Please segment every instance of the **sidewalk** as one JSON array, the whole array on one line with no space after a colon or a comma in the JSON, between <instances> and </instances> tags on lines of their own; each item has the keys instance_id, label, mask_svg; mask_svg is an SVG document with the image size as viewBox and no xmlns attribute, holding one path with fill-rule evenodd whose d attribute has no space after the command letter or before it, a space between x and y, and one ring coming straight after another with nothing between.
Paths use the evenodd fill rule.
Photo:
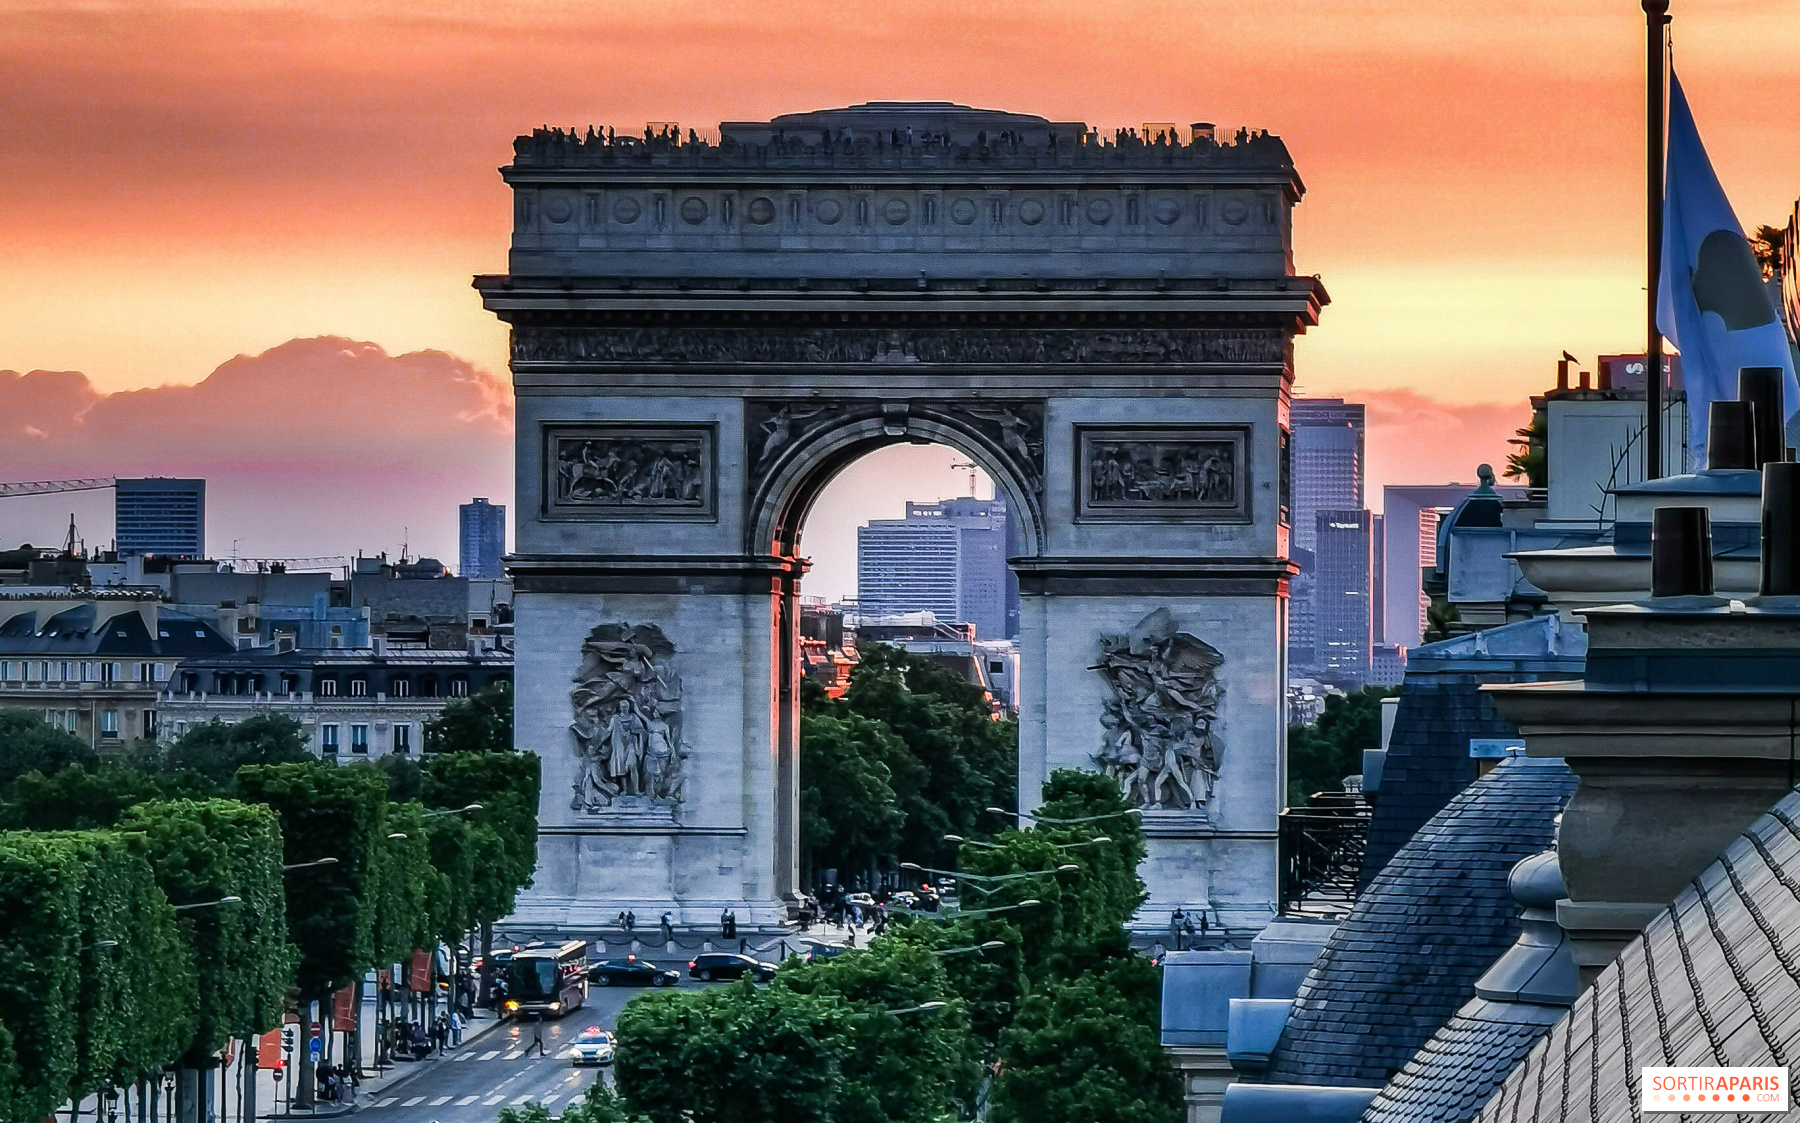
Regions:
<instances>
[{"instance_id":1,"label":"sidewalk","mask_svg":"<svg viewBox=\"0 0 1800 1123\"><path fill-rule=\"evenodd\" d=\"M462 1044L420 1061L392 1063L380 1076L363 1076L356 1089L356 1101L349 1103L323 1102L311 1111L296 1109L291 1117L317 1119L332 1118L353 1113L369 1102L393 1093L419 1077L456 1058L506 1022L492 1010L477 1010L473 1022L465 1031ZM259 1119L276 1120L289 1117L278 1102L276 1112L259 1112Z\"/></svg>"}]
</instances>

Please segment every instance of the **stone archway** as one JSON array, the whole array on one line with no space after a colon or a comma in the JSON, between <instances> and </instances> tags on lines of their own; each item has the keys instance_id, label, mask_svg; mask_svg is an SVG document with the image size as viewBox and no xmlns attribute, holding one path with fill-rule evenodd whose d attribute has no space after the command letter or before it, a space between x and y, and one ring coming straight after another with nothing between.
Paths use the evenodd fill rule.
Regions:
<instances>
[{"instance_id":1,"label":"stone archway","mask_svg":"<svg viewBox=\"0 0 1800 1123\"><path fill-rule=\"evenodd\" d=\"M542 132L519 139L507 177L517 200L510 274L477 279L486 306L510 324L519 438L516 511L517 740L545 758L539 871L518 918L535 929L591 930L623 909L706 924L731 907L745 924L777 925L797 887L797 592L804 568L800 529L820 490L844 465L880 445L907 440L948 444L984 466L1018 514L1021 545L1021 800L1029 807L1055 767L1107 768L1146 805L1148 915L1176 906L1209 908L1236 925L1258 925L1275 907L1276 821L1285 790L1286 422L1294 336L1317 319L1323 287L1291 272L1290 215L1301 185L1279 139L1242 133L1235 143L1103 144L1077 124L928 104L881 105L725 127L722 145Z\"/></svg>"}]
</instances>

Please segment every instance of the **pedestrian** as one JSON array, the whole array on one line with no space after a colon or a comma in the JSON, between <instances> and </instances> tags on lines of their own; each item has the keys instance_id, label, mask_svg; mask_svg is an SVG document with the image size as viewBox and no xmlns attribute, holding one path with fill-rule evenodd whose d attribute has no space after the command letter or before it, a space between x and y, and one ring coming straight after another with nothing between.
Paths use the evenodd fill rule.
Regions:
<instances>
[{"instance_id":1,"label":"pedestrian","mask_svg":"<svg viewBox=\"0 0 1800 1123\"><path fill-rule=\"evenodd\" d=\"M450 1016L450 1029L453 1046L461 1046L465 1022L463 1014L460 1010L454 1010Z\"/></svg>"},{"instance_id":2,"label":"pedestrian","mask_svg":"<svg viewBox=\"0 0 1800 1123\"><path fill-rule=\"evenodd\" d=\"M1203 938L1207 935L1209 925L1207 913L1203 911L1200 915L1199 928L1199 933Z\"/></svg>"},{"instance_id":3,"label":"pedestrian","mask_svg":"<svg viewBox=\"0 0 1800 1123\"><path fill-rule=\"evenodd\" d=\"M1191 946L1195 942L1196 929L1192 917L1184 918L1183 926L1183 930Z\"/></svg>"},{"instance_id":4,"label":"pedestrian","mask_svg":"<svg viewBox=\"0 0 1800 1123\"><path fill-rule=\"evenodd\" d=\"M743 954L747 953L747 938L740 938L739 941L740 948L738 953Z\"/></svg>"},{"instance_id":5,"label":"pedestrian","mask_svg":"<svg viewBox=\"0 0 1800 1123\"><path fill-rule=\"evenodd\" d=\"M440 1055L447 1049L450 1032L449 1018L441 1012L434 1021L433 1034L437 1051Z\"/></svg>"},{"instance_id":6,"label":"pedestrian","mask_svg":"<svg viewBox=\"0 0 1800 1123\"><path fill-rule=\"evenodd\" d=\"M533 1019L533 1040L531 1045L525 1050L524 1055L530 1055L531 1050L535 1048L541 1057L547 1055L543 1038L543 1028L541 1019Z\"/></svg>"},{"instance_id":7,"label":"pedestrian","mask_svg":"<svg viewBox=\"0 0 1800 1123\"><path fill-rule=\"evenodd\" d=\"M876 911L872 930L874 934L879 936L883 934L887 925L887 911L885 907L878 907Z\"/></svg>"},{"instance_id":8,"label":"pedestrian","mask_svg":"<svg viewBox=\"0 0 1800 1123\"><path fill-rule=\"evenodd\" d=\"M634 932L636 919L634 912L628 909L623 915L622 920L622 926L628 935Z\"/></svg>"},{"instance_id":9,"label":"pedestrian","mask_svg":"<svg viewBox=\"0 0 1800 1123\"><path fill-rule=\"evenodd\" d=\"M673 942L672 913L666 910L661 916L660 921L662 940L666 944Z\"/></svg>"},{"instance_id":10,"label":"pedestrian","mask_svg":"<svg viewBox=\"0 0 1800 1123\"><path fill-rule=\"evenodd\" d=\"M615 918L615 926L622 930L626 929L626 914L622 909Z\"/></svg>"},{"instance_id":11,"label":"pedestrian","mask_svg":"<svg viewBox=\"0 0 1800 1123\"><path fill-rule=\"evenodd\" d=\"M1172 912L1169 923L1171 942L1177 951L1183 950L1181 939L1183 922L1186 918L1179 907Z\"/></svg>"}]
</instances>

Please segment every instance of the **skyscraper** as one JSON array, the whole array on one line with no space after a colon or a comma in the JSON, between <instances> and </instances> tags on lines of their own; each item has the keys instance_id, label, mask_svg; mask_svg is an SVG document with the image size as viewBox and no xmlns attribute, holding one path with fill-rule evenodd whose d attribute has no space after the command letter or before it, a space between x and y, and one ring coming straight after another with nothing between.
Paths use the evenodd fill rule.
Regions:
<instances>
[{"instance_id":1,"label":"skyscraper","mask_svg":"<svg viewBox=\"0 0 1800 1123\"><path fill-rule=\"evenodd\" d=\"M1302 571L1290 584L1289 660L1296 672L1328 671L1316 662L1323 643L1320 575L1316 544L1320 512L1353 512L1364 508L1365 406L1336 399L1294 399L1290 405L1291 509L1290 555ZM1361 591L1365 605L1369 594L1365 583ZM1366 663L1367 639L1362 646Z\"/></svg>"},{"instance_id":2,"label":"skyscraper","mask_svg":"<svg viewBox=\"0 0 1800 1123\"><path fill-rule=\"evenodd\" d=\"M1323 675L1346 686L1360 685L1369 671L1371 638L1371 516L1367 510L1318 511L1315 517L1315 578L1312 590L1315 636L1313 666Z\"/></svg>"},{"instance_id":3,"label":"skyscraper","mask_svg":"<svg viewBox=\"0 0 1800 1123\"><path fill-rule=\"evenodd\" d=\"M1316 527L1315 515L1322 510L1357 510L1366 506L1364 495L1365 407L1338 399L1294 399L1290 409L1292 473L1292 503L1291 522L1294 545L1311 551Z\"/></svg>"},{"instance_id":4,"label":"skyscraper","mask_svg":"<svg viewBox=\"0 0 1800 1123\"><path fill-rule=\"evenodd\" d=\"M858 601L862 612L873 615L931 611L943 622L974 623L979 638L1014 638L1018 627L1018 585L1007 564L1011 528L1005 499L963 498L928 504L907 503L903 520L874 520L858 529Z\"/></svg>"},{"instance_id":5,"label":"skyscraper","mask_svg":"<svg viewBox=\"0 0 1800 1123\"><path fill-rule=\"evenodd\" d=\"M505 552L506 528L506 506L492 504L485 498L479 497L459 507L459 577L498 578L504 576L502 562Z\"/></svg>"},{"instance_id":6,"label":"skyscraper","mask_svg":"<svg viewBox=\"0 0 1800 1123\"><path fill-rule=\"evenodd\" d=\"M202 558L205 554L205 479L153 478L121 479L115 481L115 538L117 550L122 554L153 554L172 557Z\"/></svg>"}]
</instances>

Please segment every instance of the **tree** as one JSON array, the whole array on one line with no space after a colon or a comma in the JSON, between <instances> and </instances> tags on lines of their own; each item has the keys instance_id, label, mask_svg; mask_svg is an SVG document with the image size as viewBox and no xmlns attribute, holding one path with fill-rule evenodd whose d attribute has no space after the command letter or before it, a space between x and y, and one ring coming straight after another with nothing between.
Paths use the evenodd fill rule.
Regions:
<instances>
[{"instance_id":1,"label":"tree","mask_svg":"<svg viewBox=\"0 0 1800 1123\"><path fill-rule=\"evenodd\" d=\"M34 712L18 709L0 708L0 791L9 786L21 775L33 771L50 775L71 764L81 764L90 768L98 762L98 754L82 739L66 731L55 729Z\"/></svg>"},{"instance_id":2,"label":"tree","mask_svg":"<svg viewBox=\"0 0 1800 1123\"><path fill-rule=\"evenodd\" d=\"M184 1045L185 1065L204 1068L228 1040L266 1031L278 1024L294 962L290 947L282 866L283 842L280 823L270 808L228 799L159 801L137 805L117 825L152 868L164 894L176 905L206 905L178 911L177 920L197 987L194 1027ZM228 897L238 897L238 903L207 905Z\"/></svg>"},{"instance_id":3,"label":"tree","mask_svg":"<svg viewBox=\"0 0 1800 1123\"><path fill-rule=\"evenodd\" d=\"M1765 280L1773 279L1779 276L1787 238L1786 229L1765 224L1759 226L1749 240L1753 252Z\"/></svg>"},{"instance_id":4,"label":"tree","mask_svg":"<svg viewBox=\"0 0 1800 1123\"><path fill-rule=\"evenodd\" d=\"M248 765L303 763L314 759L308 750L305 731L299 723L284 715L257 714L232 725L216 720L192 726L163 751L161 764L164 770L174 773L192 772L221 787L230 783L239 768Z\"/></svg>"},{"instance_id":5,"label":"tree","mask_svg":"<svg viewBox=\"0 0 1800 1123\"><path fill-rule=\"evenodd\" d=\"M50 775L33 770L15 779L0 812L0 819L7 828L42 831L95 829L111 827L133 804L177 795L177 785L165 778L109 761L90 766L74 763Z\"/></svg>"},{"instance_id":6,"label":"tree","mask_svg":"<svg viewBox=\"0 0 1800 1123\"><path fill-rule=\"evenodd\" d=\"M1519 446L1518 451L1508 454L1505 473L1506 478L1524 479L1529 488L1543 488L1547 486L1547 414L1544 409L1534 410L1531 421L1526 427L1516 430L1515 438L1509 439L1509 444Z\"/></svg>"},{"instance_id":7,"label":"tree","mask_svg":"<svg viewBox=\"0 0 1800 1123\"><path fill-rule=\"evenodd\" d=\"M959 1117L959 1105L971 1105L980 1074L981 1043L970 1030L968 1014L960 998L951 990L943 962L932 950L913 942L877 940L870 948L810 964L783 967L773 987L807 995L835 997L858 1012L846 1022L845 1037L839 1044L844 1088L837 1118L842 1121L927 1123ZM888 1012L913 1010L932 1001L945 1003L944 1008L896 1015Z\"/></svg>"},{"instance_id":8,"label":"tree","mask_svg":"<svg viewBox=\"0 0 1800 1123\"><path fill-rule=\"evenodd\" d=\"M1291 726L1288 739L1289 805L1307 806L1313 793L1342 790L1342 778L1362 772L1362 752L1380 748L1381 721L1380 701L1396 692L1391 688L1370 686L1347 695L1328 695L1323 712L1316 724Z\"/></svg>"},{"instance_id":9,"label":"tree","mask_svg":"<svg viewBox=\"0 0 1800 1123\"><path fill-rule=\"evenodd\" d=\"M630 1001L616 1021L615 1085L630 1108L655 1123L837 1123L845 1092L844 1053L853 1012L834 996L804 994L782 987L759 988L747 980L695 992L657 991Z\"/></svg>"},{"instance_id":10,"label":"tree","mask_svg":"<svg viewBox=\"0 0 1800 1123\"><path fill-rule=\"evenodd\" d=\"M8 965L0 975L0 1017L10 1032L21 1077L12 1094L10 1123L43 1120L69 1097L80 1063L77 1038L80 1009L81 901L81 870L75 853L40 834L0 833L0 961Z\"/></svg>"},{"instance_id":11,"label":"tree","mask_svg":"<svg viewBox=\"0 0 1800 1123\"><path fill-rule=\"evenodd\" d=\"M511 913L517 892L530 885L535 868L541 760L531 752L447 752L425 758L421 787L425 806L453 811L478 802L482 808L465 816L480 836L477 852L483 855L476 871L474 911L481 920L492 923Z\"/></svg>"},{"instance_id":12,"label":"tree","mask_svg":"<svg viewBox=\"0 0 1800 1123\"><path fill-rule=\"evenodd\" d=\"M846 871L870 869L879 858L895 853L906 818L894 791L893 780L896 766L915 780L915 794L923 771L901 742L884 723L847 711L841 716L810 714L802 717L800 745L801 791L800 840L810 868L836 868Z\"/></svg>"},{"instance_id":13,"label":"tree","mask_svg":"<svg viewBox=\"0 0 1800 1123\"><path fill-rule=\"evenodd\" d=\"M1178 1123L1185 1116L1181 1086L1159 1041L1159 979L1157 970L1143 957L1125 954L1099 969L1070 978L1051 979L1024 1001L1013 1025L1000 1036L1000 1074L993 1088L989 1117L994 1123Z\"/></svg>"},{"instance_id":14,"label":"tree","mask_svg":"<svg viewBox=\"0 0 1800 1123\"><path fill-rule=\"evenodd\" d=\"M442 928L432 906L445 907L449 895L441 883L444 875L432 866L428 824L422 804L412 803L389 803L385 823L385 845L379 847L380 884L377 892L373 936L375 963L396 963L408 958L414 949L432 947Z\"/></svg>"},{"instance_id":15,"label":"tree","mask_svg":"<svg viewBox=\"0 0 1800 1123\"><path fill-rule=\"evenodd\" d=\"M924 865L941 865L955 850L942 839L945 832L984 839L996 824L983 810L990 805L1011 806L1016 800L1017 726L1012 720L997 721L983 691L936 662L887 645L869 644L860 649L861 661L853 673L851 687L836 706L885 723L923 769L923 783L913 791L895 775L896 798L906 818L899 849Z\"/></svg>"},{"instance_id":16,"label":"tree","mask_svg":"<svg viewBox=\"0 0 1800 1123\"><path fill-rule=\"evenodd\" d=\"M426 723L422 732L425 753L482 752L511 752L513 748L513 688L509 680L498 680L473 696L449 701L437 717Z\"/></svg>"}]
</instances>

